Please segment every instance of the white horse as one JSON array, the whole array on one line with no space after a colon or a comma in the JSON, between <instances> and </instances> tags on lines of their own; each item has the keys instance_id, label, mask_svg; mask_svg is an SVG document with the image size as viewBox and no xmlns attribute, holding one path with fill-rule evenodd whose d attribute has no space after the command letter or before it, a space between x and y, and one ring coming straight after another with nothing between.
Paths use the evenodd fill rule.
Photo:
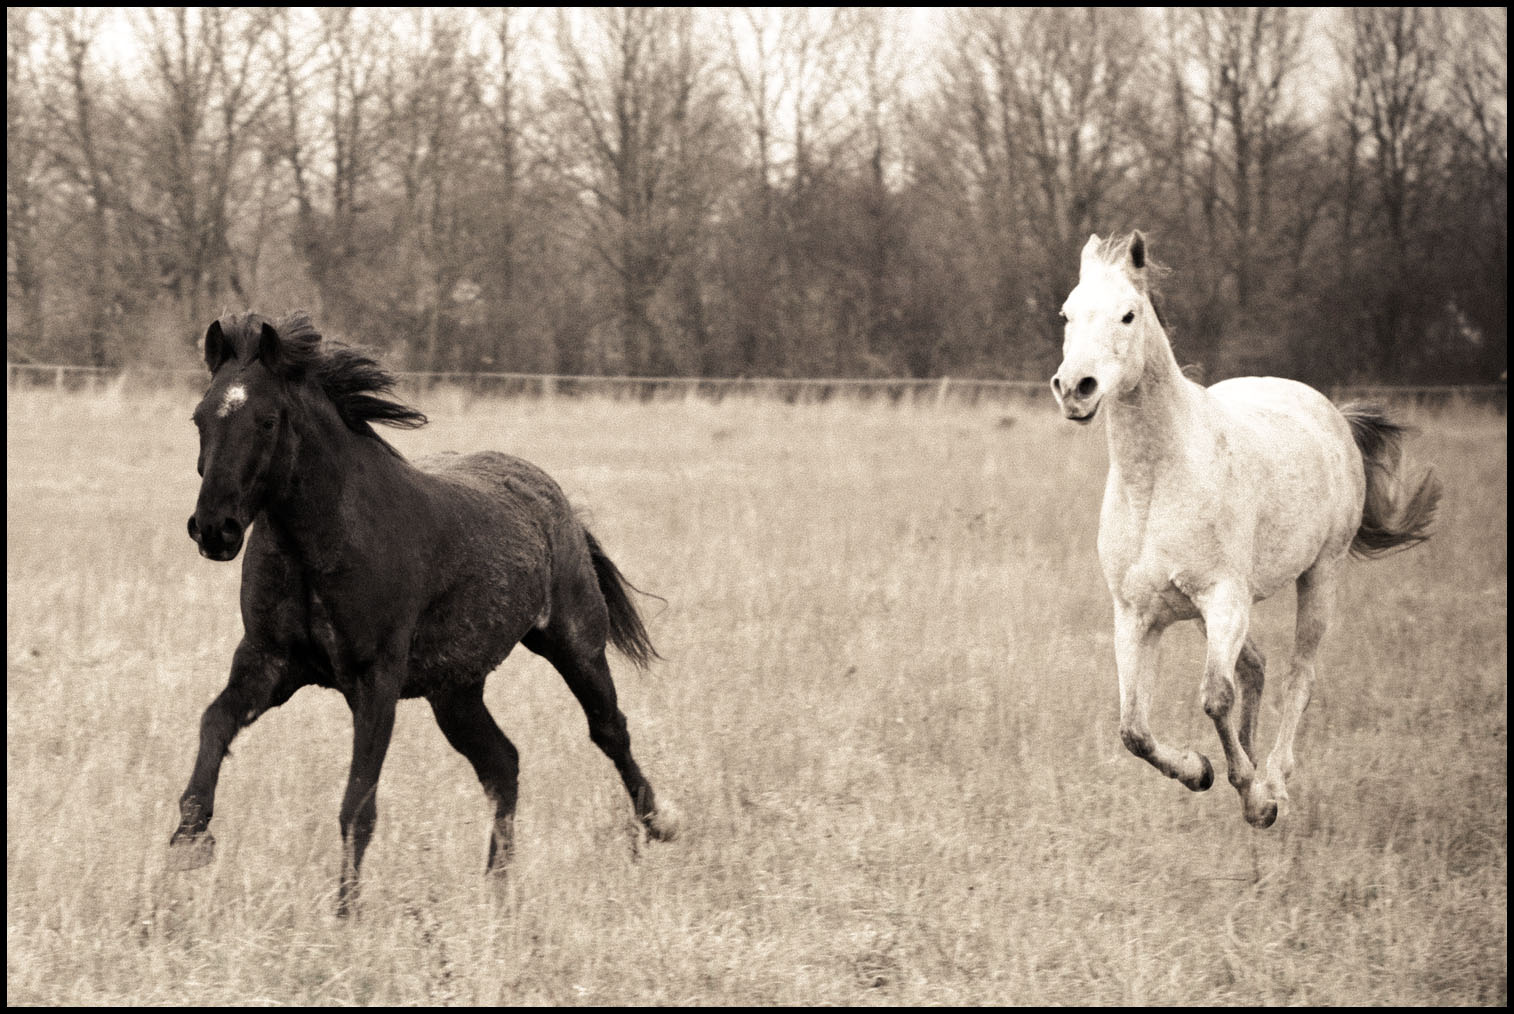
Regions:
<instances>
[{"instance_id":1,"label":"white horse","mask_svg":"<svg viewBox=\"0 0 1514 1014\"><path fill-rule=\"evenodd\" d=\"M1079 282L1063 305L1064 357L1051 386L1065 417L1086 424L1102 413L1106 420L1109 466L1098 537L1098 553L1113 600L1123 742L1129 750L1195 792L1210 788L1214 773L1206 756L1160 743L1148 728L1148 707L1161 634L1173 622L1197 618L1208 639L1201 702L1216 728L1248 822L1270 827L1288 798L1285 784L1294 764L1293 741L1311 693L1319 645L1331 618L1336 581L1347 554L1374 556L1427 539L1441 486L1428 472L1406 497L1399 489L1401 427L1372 406L1337 407L1310 386L1278 378L1236 378L1204 388L1183 376L1148 294L1146 244L1138 231L1119 243L1092 236L1082 251ZM1247 635L1251 606L1293 581L1298 589L1295 641L1276 744L1260 770L1253 741L1264 676L1264 658ZM1239 678L1239 715L1232 710Z\"/></svg>"}]
</instances>

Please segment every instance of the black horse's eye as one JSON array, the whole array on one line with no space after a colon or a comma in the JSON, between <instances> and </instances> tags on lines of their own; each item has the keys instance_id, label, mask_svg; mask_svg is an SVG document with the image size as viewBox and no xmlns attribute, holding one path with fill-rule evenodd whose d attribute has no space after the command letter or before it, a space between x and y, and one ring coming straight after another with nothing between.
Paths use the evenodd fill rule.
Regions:
<instances>
[{"instance_id":1,"label":"black horse's eye","mask_svg":"<svg viewBox=\"0 0 1514 1014\"><path fill-rule=\"evenodd\" d=\"M266 417L259 420L258 424L262 432L266 433L272 433L276 427L277 421L277 417Z\"/></svg>"},{"instance_id":2,"label":"black horse's eye","mask_svg":"<svg viewBox=\"0 0 1514 1014\"><path fill-rule=\"evenodd\" d=\"M1122 319L1122 323L1128 325L1132 323L1135 316L1133 312L1127 312Z\"/></svg>"}]
</instances>

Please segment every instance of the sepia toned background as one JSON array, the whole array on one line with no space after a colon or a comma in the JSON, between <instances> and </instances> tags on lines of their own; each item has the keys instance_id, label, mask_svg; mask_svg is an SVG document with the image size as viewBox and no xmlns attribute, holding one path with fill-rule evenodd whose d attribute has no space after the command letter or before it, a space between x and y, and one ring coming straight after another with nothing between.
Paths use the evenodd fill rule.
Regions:
<instances>
[{"instance_id":1,"label":"sepia toned background","mask_svg":"<svg viewBox=\"0 0 1514 1014\"><path fill-rule=\"evenodd\" d=\"M1088 235L1143 228L1157 260L1174 268L1162 304L1181 360L1221 376L1282 373L1308 382L1495 383L1505 369L1507 223L1506 12L1471 8L583 9L7 8L8 356L14 362L180 366L209 321L224 311L310 309L327 331L386 350L405 369L670 376L1048 377L1057 359L1056 314Z\"/></svg>"},{"instance_id":2,"label":"sepia toned background","mask_svg":"<svg viewBox=\"0 0 1514 1014\"><path fill-rule=\"evenodd\" d=\"M1471 9L635 10L8 8L7 789L7 1001L18 1004L1402 1004L1507 1004L1507 729L1506 14ZM237 738L217 795L215 864L174 873L165 854L204 708L223 684L239 636L239 567L200 559L183 528L198 489L191 411L206 380L195 341L221 312L301 307L329 336L373 346L394 369L459 374L406 380L398 394L433 420L421 431L383 433L403 454L505 449L553 474L631 582L662 660L645 673L610 655L639 762L687 823L676 842L640 841L619 783L555 671L519 650L490 678L485 700L522 755L516 859L502 883L482 877L491 812L473 772L418 701L400 704L357 918L333 915L352 718L339 695L308 688ZM1225 780L1197 795L1159 777L1120 744L1110 605L1094 547L1106 464L1104 435L1062 421L1045 384L1060 354L1059 309L1087 235L1133 228L1168 267L1163 304L1179 359L1210 374L1276 373L1321 385L1415 385L1377 394L1418 431L1408 451L1446 486L1434 538L1410 552L1348 567L1299 744L1291 810L1268 832L1249 828ZM1197 702L1203 639L1186 624L1168 634L1151 722L1166 739L1213 754L1213 728ZM1291 594L1258 606L1252 629L1270 664L1258 738L1270 740L1294 622ZM510 385L472 375L512 372L686 380ZM762 378L746 388L693 385L700 378Z\"/></svg>"}]
</instances>

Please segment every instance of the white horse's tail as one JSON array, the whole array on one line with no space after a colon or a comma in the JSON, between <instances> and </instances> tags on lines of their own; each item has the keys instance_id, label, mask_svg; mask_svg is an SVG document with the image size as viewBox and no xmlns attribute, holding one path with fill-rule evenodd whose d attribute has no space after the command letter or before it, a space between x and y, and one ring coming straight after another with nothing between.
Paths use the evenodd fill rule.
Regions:
<instances>
[{"instance_id":1,"label":"white horse's tail","mask_svg":"<svg viewBox=\"0 0 1514 1014\"><path fill-rule=\"evenodd\" d=\"M1353 403L1341 408L1363 460L1366 480L1366 495L1361 525L1352 542L1351 551L1359 557L1374 558L1427 540L1442 491L1440 481L1428 469L1413 488L1402 484L1402 440L1412 429L1391 419L1381 406L1365 403Z\"/></svg>"}]
</instances>

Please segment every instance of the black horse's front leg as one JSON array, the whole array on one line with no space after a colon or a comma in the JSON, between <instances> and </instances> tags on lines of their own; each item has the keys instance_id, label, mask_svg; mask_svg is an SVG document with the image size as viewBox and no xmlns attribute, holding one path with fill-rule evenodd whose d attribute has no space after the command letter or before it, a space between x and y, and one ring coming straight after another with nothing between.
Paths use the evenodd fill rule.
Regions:
<instances>
[{"instance_id":1,"label":"black horse's front leg","mask_svg":"<svg viewBox=\"0 0 1514 1014\"><path fill-rule=\"evenodd\" d=\"M179 801L181 820L170 839L172 865L181 870L194 869L212 862L215 842L208 828L214 809L214 802L221 764L234 737L267 710L285 702L299 686L289 679L288 658L262 649L244 638L235 653L227 686L205 710L201 718L199 750L191 778Z\"/></svg>"},{"instance_id":2,"label":"black horse's front leg","mask_svg":"<svg viewBox=\"0 0 1514 1014\"><path fill-rule=\"evenodd\" d=\"M385 756L391 739L401 679L394 668L376 665L366 679L359 680L348 698L353 714L353 752L350 773L339 816L343 841L343 861L337 909L338 916L349 915L357 901L359 868L373 833L377 818L376 789Z\"/></svg>"}]
</instances>

